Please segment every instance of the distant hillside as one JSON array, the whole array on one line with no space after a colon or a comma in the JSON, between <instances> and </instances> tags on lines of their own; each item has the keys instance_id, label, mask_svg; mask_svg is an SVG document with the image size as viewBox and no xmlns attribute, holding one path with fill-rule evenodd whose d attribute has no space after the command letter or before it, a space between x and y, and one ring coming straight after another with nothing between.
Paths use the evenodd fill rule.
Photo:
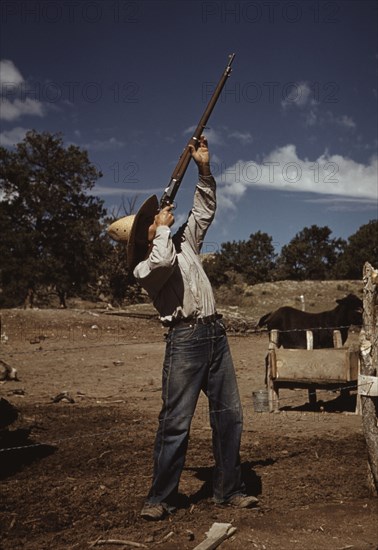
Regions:
<instances>
[{"instance_id":1,"label":"distant hillside","mask_svg":"<svg viewBox=\"0 0 378 550\"><path fill-rule=\"evenodd\" d=\"M229 288L223 287L215 290L215 295L218 311L223 314L228 328L238 332L254 328L262 315L282 306L287 305L301 309L303 304L305 310L315 312L336 308L336 300L352 293L362 298L363 286L362 281L350 280L342 280L340 281L282 281L252 285L236 284ZM121 308L112 308L108 305L105 309L108 313L144 318L150 318L157 321L158 315L151 302L147 300L146 303L129 305ZM93 303L78 299L71 299L68 306L73 309L104 309L104 303ZM300 296L303 296L303 303Z\"/></svg>"},{"instance_id":2,"label":"distant hillside","mask_svg":"<svg viewBox=\"0 0 378 550\"><path fill-rule=\"evenodd\" d=\"M336 300L352 293L362 298L363 286L362 281L350 280L340 281L281 281L269 283L262 283L250 286L246 285L235 285L231 288L220 287L215 293L218 308L226 314L231 314L252 319L259 319L262 315L279 307L287 305L301 309L303 304L306 311L316 312L335 308ZM300 300L303 295L303 302Z\"/></svg>"}]
</instances>

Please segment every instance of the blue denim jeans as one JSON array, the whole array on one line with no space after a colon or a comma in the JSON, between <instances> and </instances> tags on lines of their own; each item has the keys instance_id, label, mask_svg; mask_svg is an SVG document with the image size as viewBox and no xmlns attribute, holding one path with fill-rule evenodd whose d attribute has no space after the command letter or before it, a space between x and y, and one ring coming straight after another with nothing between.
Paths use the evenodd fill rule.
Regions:
<instances>
[{"instance_id":1,"label":"blue denim jeans","mask_svg":"<svg viewBox=\"0 0 378 550\"><path fill-rule=\"evenodd\" d=\"M241 472L239 452L242 429L242 411L233 363L223 323L218 320L208 325L183 325L170 329L168 335L163 370L162 394L163 404L159 417L159 424L155 440L153 481L147 501L151 503L161 503L169 509L177 494L181 474L184 466L191 422L201 390L208 396L213 449L215 464L213 480L213 490L214 500L219 503L227 501L232 495L244 493L245 488L241 478Z\"/></svg>"}]
</instances>

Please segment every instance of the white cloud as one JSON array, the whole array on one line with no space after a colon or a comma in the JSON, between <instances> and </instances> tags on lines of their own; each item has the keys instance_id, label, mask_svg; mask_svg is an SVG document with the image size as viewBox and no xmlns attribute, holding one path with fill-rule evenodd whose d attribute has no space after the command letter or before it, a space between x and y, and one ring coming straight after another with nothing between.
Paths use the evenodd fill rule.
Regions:
<instances>
[{"instance_id":1,"label":"white cloud","mask_svg":"<svg viewBox=\"0 0 378 550\"><path fill-rule=\"evenodd\" d=\"M281 104L284 109L295 106L301 108L302 108L309 104L313 104L315 100L311 99L312 93L310 86L305 82L300 82L298 83L294 83L290 86L291 87L287 86L287 94L284 100L281 101Z\"/></svg>"},{"instance_id":2,"label":"white cloud","mask_svg":"<svg viewBox=\"0 0 378 550\"><path fill-rule=\"evenodd\" d=\"M337 116L330 111L324 112L321 111L321 103L315 99L315 93L307 82L302 81L298 83L293 83L287 86L287 96L281 101L281 105L285 114L291 109L296 108L300 110L306 126L316 126L328 124L333 124L351 130L356 129L356 123L350 116L345 114Z\"/></svg>"},{"instance_id":3,"label":"white cloud","mask_svg":"<svg viewBox=\"0 0 378 550\"><path fill-rule=\"evenodd\" d=\"M16 127L8 131L5 131L0 134L0 145L4 147L12 146L19 142L23 140L28 129L21 127Z\"/></svg>"},{"instance_id":4,"label":"white cloud","mask_svg":"<svg viewBox=\"0 0 378 550\"><path fill-rule=\"evenodd\" d=\"M20 72L11 60L0 60L0 76L1 88L0 109L0 119L8 121L16 120L25 115L43 117L46 113L46 108L44 104L38 100L27 97L20 99L18 98L10 99L6 96L10 94L15 95L25 82Z\"/></svg>"},{"instance_id":5,"label":"white cloud","mask_svg":"<svg viewBox=\"0 0 378 550\"><path fill-rule=\"evenodd\" d=\"M204 135L205 135L211 147L216 146L224 146L225 142L224 135L227 135L227 138L231 138L237 140L243 145L249 144L253 142L253 138L252 134L248 131L244 132L237 130L231 131L230 133L226 127L221 130L216 130L212 128L206 128L204 131ZM185 129L183 133L184 135L191 134L195 131L196 127L192 126Z\"/></svg>"},{"instance_id":6,"label":"white cloud","mask_svg":"<svg viewBox=\"0 0 378 550\"><path fill-rule=\"evenodd\" d=\"M371 211L372 207L372 200L367 198L359 198L337 197L327 197L325 198L306 199L304 202L318 204L323 204L328 211L341 212ZM376 209L378 209L378 205L376 201Z\"/></svg>"},{"instance_id":7,"label":"white cloud","mask_svg":"<svg viewBox=\"0 0 378 550\"><path fill-rule=\"evenodd\" d=\"M241 143L243 145L249 144L253 142L253 138L251 133L250 132L246 132L234 131L228 136L235 139Z\"/></svg>"},{"instance_id":8,"label":"white cloud","mask_svg":"<svg viewBox=\"0 0 378 550\"><path fill-rule=\"evenodd\" d=\"M346 115L342 115L338 117L333 117L334 121L336 124L346 128L354 129L356 126L356 124L350 116Z\"/></svg>"},{"instance_id":9,"label":"white cloud","mask_svg":"<svg viewBox=\"0 0 378 550\"><path fill-rule=\"evenodd\" d=\"M224 170L217 178L220 189L220 205L226 208L231 206L235 200L239 199L251 188L257 187L292 192L305 192L343 197L358 198L364 198L373 201L378 201L377 179L378 175L378 160L376 156L371 158L369 164L362 164L341 155L330 155L327 151L315 160L299 159L294 145L290 144L283 147L275 149L260 162L240 160L232 166Z\"/></svg>"},{"instance_id":10,"label":"white cloud","mask_svg":"<svg viewBox=\"0 0 378 550\"><path fill-rule=\"evenodd\" d=\"M206 128L204 131L204 135L205 135L207 139L209 144L211 144L211 146L218 145L224 145L224 140L221 133L211 128ZM195 130L196 128L195 126L191 126L184 130L184 135L188 134L192 134Z\"/></svg>"},{"instance_id":11,"label":"white cloud","mask_svg":"<svg viewBox=\"0 0 378 550\"><path fill-rule=\"evenodd\" d=\"M16 99L13 102L5 98L0 98L0 118L4 120L11 121L15 120L25 115L29 115L43 117L45 114L46 110L43 104L39 101L31 98L27 98L23 101Z\"/></svg>"},{"instance_id":12,"label":"white cloud","mask_svg":"<svg viewBox=\"0 0 378 550\"><path fill-rule=\"evenodd\" d=\"M5 86L10 85L17 86L24 82L24 78L22 76L20 72L11 60L7 60L3 59L4 60L0 60L0 80L1 84Z\"/></svg>"},{"instance_id":13,"label":"white cloud","mask_svg":"<svg viewBox=\"0 0 378 550\"><path fill-rule=\"evenodd\" d=\"M318 124L319 120L317 112L315 108L311 108L305 115L305 125L308 126L314 126Z\"/></svg>"},{"instance_id":14,"label":"white cloud","mask_svg":"<svg viewBox=\"0 0 378 550\"><path fill-rule=\"evenodd\" d=\"M105 151L119 149L123 148L125 146L125 142L119 141L116 137L112 137L106 140L94 140L85 144L80 145L85 149L88 149L94 151Z\"/></svg>"},{"instance_id":15,"label":"white cloud","mask_svg":"<svg viewBox=\"0 0 378 550\"><path fill-rule=\"evenodd\" d=\"M308 112L303 113L305 120L305 126L313 126L317 125L319 126L332 125L347 129L348 130L353 130L356 128L356 124L354 120L349 116L344 114L338 116L329 111L323 114L319 113L318 109L316 107L312 107Z\"/></svg>"},{"instance_id":16,"label":"white cloud","mask_svg":"<svg viewBox=\"0 0 378 550\"><path fill-rule=\"evenodd\" d=\"M354 120L350 116L345 114L337 116L330 111L328 111L325 113L320 113L317 105L313 105L310 109L302 113L305 121L305 126L319 126L332 125L347 129L348 130L353 130L356 128L356 124Z\"/></svg>"}]
</instances>

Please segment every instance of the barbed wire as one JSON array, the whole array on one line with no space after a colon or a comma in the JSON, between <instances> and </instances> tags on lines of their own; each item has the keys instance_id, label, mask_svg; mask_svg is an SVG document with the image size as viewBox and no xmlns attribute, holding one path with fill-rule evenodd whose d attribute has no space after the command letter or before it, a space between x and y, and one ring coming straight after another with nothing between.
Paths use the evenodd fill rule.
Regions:
<instances>
[{"instance_id":1,"label":"barbed wire","mask_svg":"<svg viewBox=\"0 0 378 550\"><path fill-rule=\"evenodd\" d=\"M264 328L264 326L260 327L243 318L236 318L227 320L223 318L223 322L228 330L233 329L233 323L238 326L243 325L249 333L263 333L270 332L273 330L277 330L282 333L291 332L299 332L321 330L327 331L334 330L349 329L353 326L359 327L360 326L351 324L347 325L327 326L302 327L300 328L280 329L272 329ZM42 326L30 330L30 338L39 331L50 329L54 327L46 327ZM367 323L359 328L368 328L375 327L378 325ZM99 327L92 329L92 327L76 326L76 328L89 328L93 330L103 332ZM171 327L162 325L161 328L168 331ZM188 323L189 328L197 325L194 323ZM5 334L5 331L2 331L2 338ZM68 327L68 332L72 327ZM108 334L111 331L107 330ZM171 328L177 328L177 324L176 327Z\"/></svg>"},{"instance_id":2,"label":"barbed wire","mask_svg":"<svg viewBox=\"0 0 378 550\"><path fill-rule=\"evenodd\" d=\"M85 346L80 346L65 348L66 347L52 348L50 349L48 348L20 351L14 350L8 351L12 355L20 355L34 353L45 353L65 351L66 352L71 352L89 349L92 348L97 348L121 346L138 346L146 344L165 344L164 340L160 339L155 341L153 340L146 342L115 342L104 344L89 344Z\"/></svg>"},{"instance_id":3,"label":"barbed wire","mask_svg":"<svg viewBox=\"0 0 378 550\"><path fill-rule=\"evenodd\" d=\"M161 344L165 344L165 340L163 336L157 340L142 341L132 341L114 342L97 344L92 342L84 346L59 347L30 350L8 350L11 355L20 355L34 353L75 352L92 348L102 348L120 346L133 346ZM37 447L49 445L56 446L67 441L86 438L94 438L103 435L123 431L123 428L118 427L111 430L108 429L103 432L96 432L61 438L49 443L35 443L28 445L0 449L0 453L22 450ZM244 320L231 320L225 321L228 336L248 336L254 334L264 334L272 332L267 328L262 328L255 326L248 328L248 321ZM336 330L349 329L350 325L342 325L344 326L332 327L296 328L285 330L279 330L278 333L294 333L310 331L331 331ZM344 390L357 390L357 383L347 386L344 384L327 391L337 392ZM232 322L242 324L246 327L245 332L228 332L233 329ZM208 411L209 416L233 410L229 408ZM203 340L216 339L222 337L217 335L204 338L197 338L198 341ZM292 397L283 398L279 397L280 407L284 401L292 401ZM3 348L9 343L2 343L1 350L7 354L7 350ZM180 415L181 418L193 418L194 415ZM32 405L48 405L44 401ZM359 387L371 385L371 383L367 382ZM171 420L177 417L168 417L164 420ZM364 328L371 327L376 325L364 325ZM37 329L32 332L36 334ZM108 331L107 336L111 336ZM303 387L303 392L307 389ZM31 333L30 337L34 336ZM40 330L42 332L43 326Z\"/></svg>"},{"instance_id":4,"label":"barbed wire","mask_svg":"<svg viewBox=\"0 0 378 550\"><path fill-rule=\"evenodd\" d=\"M60 444L69 441L93 438L104 435L109 435L126 431L130 429L129 427L125 428L118 427L113 429L107 429L103 431L71 436L41 443L34 443L27 445L4 448L0 448L0 454L2 453L23 450L44 446L51 446L56 447ZM208 410L206 415L210 418L211 415L219 414L225 412L240 410L235 408L222 408L224 409ZM348 386L343 385L326 391L332 391L332 393L343 390L356 390L358 386L355 383ZM172 420L179 418L188 418L193 419L196 411L190 415L178 415L165 417L163 421ZM295 410L294 412L315 413L324 414L324 410L316 411L299 411ZM286 398L279 398L280 405L286 401L292 401L291 396ZM369 382L358 385L360 387L369 386L370 388L373 383ZM33 403L33 405L48 405L47 403L41 402L39 403ZM259 415L262 412L255 412ZM242 407L244 417L244 407ZM304 387L302 391L306 391ZM157 421L162 422L163 420L159 420ZM285 412L289 412L286 409Z\"/></svg>"},{"instance_id":5,"label":"barbed wire","mask_svg":"<svg viewBox=\"0 0 378 550\"><path fill-rule=\"evenodd\" d=\"M60 438L49 442L49 441L42 443L33 443L29 445L20 446L5 448L0 449L0 453L28 449L43 446L51 446L55 447L59 444L77 439L81 439L94 438L99 436L103 436L107 434L119 433L119 432L127 430L121 428L108 429L103 431L77 435L64 438Z\"/></svg>"},{"instance_id":6,"label":"barbed wire","mask_svg":"<svg viewBox=\"0 0 378 550\"><path fill-rule=\"evenodd\" d=\"M96 344L93 338L90 344L84 346L48 348L29 350L8 350L13 355L20 355L34 353L47 353L63 351L69 352L74 351L85 350L91 348L95 348L121 346L134 346L146 344L158 344L165 343L164 335L163 337L157 340L141 341L127 341ZM254 333L259 335L272 332L269 329L247 328L243 331L238 331L232 332L232 326L227 327L227 336L232 337L247 337ZM278 333L286 334L287 333L294 333L310 331L332 331L336 330L349 329L348 324L336 327L324 327L302 328L297 328L285 330L278 330ZM197 338L198 341L216 339L222 337L222 335L217 335L213 336L207 336L204 338ZM2 351L6 353L8 351L4 348L8 345L8 341L0 343ZM41 343L50 338L44 336L40 342L33 342L33 344ZM108 336L111 337L111 333L107 333L104 337ZM369 327L376 325L366 325ZM31 333L30 338L34 337ZM375 338L375 341L378 337L378 334ZM26 344L26 339L24 341Z\"/></svg>"}]
</instances>

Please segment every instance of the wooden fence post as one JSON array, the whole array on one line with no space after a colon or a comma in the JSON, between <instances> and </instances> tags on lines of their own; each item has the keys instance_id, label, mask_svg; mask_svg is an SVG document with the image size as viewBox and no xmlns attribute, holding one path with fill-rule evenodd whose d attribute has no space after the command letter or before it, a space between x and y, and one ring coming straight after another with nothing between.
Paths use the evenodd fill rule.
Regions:
<instances>
[{"instance_id":1,"label":"wooden fence post","mask_svg":"<svg viewBox=\"0 0 378 550\"><path fill-rule=\"evenodd\" d=\"M364 294L363 299L364 310L363 317L363 327L360 334L360 362L362 379L366 381L364 385L359 382L359 386L358 391L361 399L362 419L363 430L366 441L368 454L369 478L370 487L373 493L378 494L378 396L370 394L367 388L366 377L371 377L372 385L378 375L378 270L374 269L367 261L363 269Z\"/></svg>"}]
</instances>

